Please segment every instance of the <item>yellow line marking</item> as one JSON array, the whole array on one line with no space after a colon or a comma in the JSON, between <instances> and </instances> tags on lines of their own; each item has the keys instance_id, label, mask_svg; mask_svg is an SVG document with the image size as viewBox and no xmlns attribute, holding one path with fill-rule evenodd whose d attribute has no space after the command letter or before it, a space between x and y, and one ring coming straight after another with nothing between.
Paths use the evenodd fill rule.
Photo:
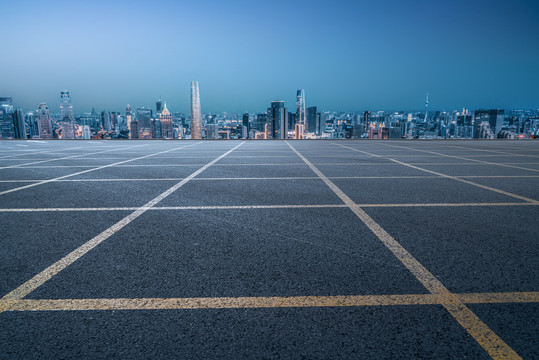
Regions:
<instances>
[{"instance_id":1,"label":"yellow line marking","mask_svg":"<svg viewBox=\"0 0 539 360\"><path fill-rule=\"evenodd\" d=\"M502 163L489 162L481 160L474 159L440 153L427 150L420 149L389 144L383 144L392 147L402 148L414 151L418 151L432 154L445 157L453 158L470 161L477 163L489 165L501 166L506 167L525 170L536 172L539 172L539 170L516 166L508 164ZM518 163L521 164L528 164L533 165L537 163Z\"/></svg>"},{"instance_id":2,"label":"yellow line marking","mask_svg":"<svg viewBox=\"0 0 539 360\"><path fill-rule=\"evenodd\" d=\"M357 149L352 147L345 146L337 143L332 143L338 146L362 153L368 154L375 157L380 157L385 158L399 164L422 171L426 172L446 178L451 179L481 188L498 193L518 199L532 203L537 203L538 201L533 199L522 196L498 189L477 183L457 177L449 175L444 174L430 170L422 168L418 166L407 163L391 158Z\"/></svg>"},{"instance_id":3,"label":"yellow line marking","mask_svg":"<svg viewBox=\"0 0 539 360\"><path fill-rule=\"evenodd\" d=\"M442 295L442 299L441 304L482 347L495 359L520 359L520 356L512 349L496 334L471 311L457 296L453 294L426 268L417 260L400 244L339 188L288 142L286 142L295 153L309 166L362 221L382 242L431 294Z\"/></svg>"},{"instance_id":4,"label":"yellow line marking","mask_svg":"<svg viewBox=\"0 0 539 360\"><path fill-rule=\"evenodd\" d=\"M105 240L147 211L147 210L155 205L175 191L180 188L192 179L236 149L241 146L244 142L242 142L230 150L216 158L164 192L147 203L143 206L110 227L84 244L50 266L9 293L5 295L2 299L21 299L26 296L40 286Z\"/></svg>"},{"instance_id":5,"label":"yellow line marking","mask_svg":"<svg viewBox=\"0 0 539 360\"><path fill-rule=\"evenodd\" d=\"M7 190L0 192L0 196L13 192L25 189L44 184L71 177L106 168L111 167L128 162L150 157L155 155L172 151L200 144L200 142L175 148L135 158L122 161L115 163L97 167L66 175L62 176L52 179L45 180L37 183L33 183L19 187ZM139 146L145 146L143 145L136 145Z\"/></svg>"},{"instance_id":6,"label":"yellow line marking","mask_svg":"<svg viewBox=\"0 0 539 360\"><path fill-rule=\"evenodd\" d=\"M144 207L122 207L76 208L8 208L0 209L0 213L19 212L62 212L107 211L134 211L140 209L155 211L164 210L212 210L235 209L285 209L308 208L336 208L349 207L345 204L277 204L275 205L241 205L219 206L158 206L146 208ZM366 208L377 207L462 207L505 206L537 206L539 203L519 202L513 203L509 202L507 203L413 203L391 204L356 204L357 206Z\"/></svg>"},{"instance_id":7,"label":"yellow line marking","mask_svg":"<svg viewBox=\"0 0 539 360\"><path fill-rule=\"evenodd\" d=\"M452 300L441 294L399 294L397 295L354 295L332 296L303 296L281 297L221 297L199 298L109 298L87 299L38 299L0 300L0 311L62 311L85 310L145 310L168 309L215 309L238 308L267 308L296 307L347 307L421 305L441 305ZM463 303L534 303L539 302L539 292L528 292L516 293L488 293L454 294Z\"/></svg>"}]
</instances>

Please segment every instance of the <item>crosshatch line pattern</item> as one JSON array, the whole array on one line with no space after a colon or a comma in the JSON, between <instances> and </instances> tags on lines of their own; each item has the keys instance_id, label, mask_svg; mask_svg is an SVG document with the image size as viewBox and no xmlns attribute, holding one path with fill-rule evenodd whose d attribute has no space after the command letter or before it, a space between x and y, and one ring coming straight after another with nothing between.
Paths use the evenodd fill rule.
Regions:
<instances>
[{"instance_id":1,"label":"crosshatch line pattern","mask_svg":"<svg viewBox=\"0 0 539 360\"><path fill-rule=\"evenodd\" d=\"M537 254L537 230L532 220L518 223L519 238L510 227L499 223L510 214L523 219L537 219L539 200L539 156L535 142L397 141L225 141L183 142L158 141L108 142L9 142L0 142L0 215L3 223L12 222L1 238L9 264L0 268L2 278L7 279L21 268L27 279L13 285L0 299L0 316L23 323L21 333L29 325L22 316L26 311L125 310L213 311L239 309L289 309L290 324L302 309L314 309L320 315L335 308L377 308L409 306L411 319L422 311L446 310L444 324L463 333L459 341L450 342L438 356L479 356L495 358L525 358L538 352L537 329L518 325L518 316L537 318L537 312L529 308L538 302L536 267L531 260ZM77 280L69 283L83 295L61 296L73 292L65 287L66 279L78 279L84 269L90 270L128 244L111 247L120 238L135 238L138 226L152 227L153 213L173 221L186 215L197 221L212 220L205 224L217 237L211 241L221 251L233 245L239 252L245 251L236 241L243 241L259 283L250 285L245 272L202 274L229 282L230 292L208 288L209 296L201 296L196 286L186 294L173 286L162 291L180 296L159 296L161 289L152 289L157 296L143 296L135 288L117 289L120 296L94 294L91 283L83 286ZM29 239L37 249L51 255L46 266L38 268L25 247L7 243L20 235L13 228L24 228L26 221L37 221L46 226L48 216L64 216L89 213L120 214L106 223L78 223L78 227L93 228L94 236L63 246L63 255L48 248L48 244L30 233ZM304 270L316 266L297 251L331 252L333 264L346 264L344 257L367 255L377 264L370 273L354 273L353 266L308 274ZM216 269L229 266L234 257L221 257L210 251L187 249L202 262L184 271ZM401 229L407 217L414 224L418 216L452 223L451 230L434 236L427 220L424 228ZM469 265L485 283L467 282L470 274L457 268L466 259L461 249L469 248L486 259ZM155 239L166 233L197 247L204 237L155 225ZM292 356L305 353L305 347L278 337L272 345ZM238 216L251 232L229 236L223 229L236 222ZM487 277L487 261L504 263L500 269L504 282ZM388 349L381 337L373 349L380 355L405 351L396 344ZM334 231L306 232L301 229L314 221L332 226ZM399 343L411 342L421 329L411 326L404 328ZM504 319L493 318L489 306L513 306ZM405 276L410 285L395 288L387 279L396 276ZM282 220L271 221L271 216L292 218L281 232L271 232ZM19 335L2 339L10 347L25 346ZM459 228L460 220L477 228L475 241L467 236L468 228ZM503 254L505 236L516 236L519 242ZM209 333L208 349L220 337L218 327ZM422 238L431 236L434 248L426 254ZM338 278L329 295L323 277ZM57 236L71 238L73 229L59 227ZM350 238L339 236L339 228L356 228ZM258 221L270 227L260 243L253 241L262 235ZM357 281L357 288L338 288L343 280ZM354 324L355 335L368 338L365 328ZM426 357L428 346L416 346L417 357ZM259 356L277 354L253 344ZM371 292L359 285L366 282L380 282ZM454 250L446 255L436 252L436 245ZM238 355L238 346L226 349L228 356ZM139 252L128 255L135 269ZM454 267L458 283L444 267ZM429 341L443 344L445 333ZM108 206L99 206L89 198L102 199ZM319 253L311 261L327 258L327 253ZM485 251L486 242L501 249ZM165 268L176 263L169 258L163 260ZM319 343L316 354L324 354L324 345ZM149 276L171 277L167 272ZM278 241L281 247L274 248L270 241ZM492 226L492 217L499 217L500 221ZM56 298L40 297L55 292ZM195 282L199 273L190 272ZM46 347L51 355L58 350ZM226 313L233 320L238 314ZM460 286L473 291L458 291Z\"/></svg>"}]
</instances>

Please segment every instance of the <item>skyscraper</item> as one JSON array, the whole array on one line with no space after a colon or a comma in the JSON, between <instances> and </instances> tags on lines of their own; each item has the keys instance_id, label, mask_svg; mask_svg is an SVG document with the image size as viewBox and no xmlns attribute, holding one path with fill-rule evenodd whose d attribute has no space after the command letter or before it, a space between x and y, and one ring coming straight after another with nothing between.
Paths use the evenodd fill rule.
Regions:
<instances>
[{"instance_id":1,"label":"skyscraper","mask_svg":"<svg viewBox=\"0 0 539 360\"><path fill-rule=\"evenodd\" d=\"M128 104L126 108L126 121L128 132L128 138L131 139L138 138L138 135L137 137L133 137L132 125L133 119L132 114L132 110L129 104Z\"/></svg>"},{"instance_id":2,"label":"skyscraper","mask_svg":"<svg viewBox=\"0 0 539 360\"><path fill-rule=\"evenodd\" d=\"M163 103L160 97L156 102L156 113L159 114L163 111Z\"/></svg>"},{"instance_id":3,"label":"skyscraper","mask_svg":"<svg viewBox=\"0 0 539 360\"><path fill-rule=\"evenodd\" d=\"M202 139L202 121L200 100L199 89L198 81L192 81L191 84L191 139Z\"/></svg>"},{"instance_id":4,"label":"skyscraper","mask_svg":"<svg viewBox=\"0 0 539 360\"><path fill-rule=\"evenodd\" d=\"M166 106L166 102L165 101L164 107L161 112L160 114L161 132L162 138L167 139L171 139L174 137L173 133L172 120L172 116Z\"/></svg>"},{"instance_id":5,"label":"skyscraper","mask_svg":"<svg viewBox=\"0 0 539 360\"><path fill-rule=\"evenodd\" d=\"M16 109L13 113L13 120L15 136L16 139L25 139L27 138L25 122L25 118L22 109Z\"/></svg>"},{"instance_id":6,"label":"skyscraper","mask_svg":"<svg viewBox=\"0 0 539 360\"><path fill-rule=\"evenodd\" d=\"M13 120L13 111L12 98L8 97L2 97L0 100L0 139L11 139L15 138L15 132Z\"/></svg>"},{"instance_id":7,"label":"skyscraper","mask_svg":"<svg viewBox=\"0 0 539 360\"><path fill-rule=\"evenodd\" d=\"M494 134L496 136L500 132L503 125L504 117L505 117L503 109L492 109L490 110L476 110L474 120L474 138L478 138L480 129L481 123L485 121L489 123L490 129Z\"/></svg>"},{"instance_id":8,"label":"skyscraper","mask_svg":"<svg viewBox=\"0 0 539 360\"><path fill-rule=\"evenodd\" d=\"M287 135L287 120L288 110L284 106L284 101L271 101L271 107L267 109L267 113L268 133L269 138L278 139L286 139Z\"/></svg>"},{"instance_id":9,"label":"skyscraper","mask_svg":"<svg viewBox=\"0 0 539 360\"><path fill-rule=\"evenodd\" d=\"M60 125L62 129L62 139L75 139L75 131L74 114L72 105L70 95L68 90L61 90L60 114L61 116Z\"/></svg>"},{"instance_id":10,"label":"skyscraper","mask_svg":"<svg viewBox=\"0 0 539 360\"><path fill-rule=\"evenodd\" d=\"M53 139L53 125L51 117L50 112L46 103L40 103L39 107L37 111L38 124L39 136L42 139Z\"/></svg>"},{"instance_id":11,"label":"skyscraper","mask_svg":"<svg viewBox=\"0 0 539 360\"><path fill-rule=\"evenodd\" d=\"M246 113L243 115L242 122L242 137L245 139L249 138L250 127L249 114L250 113Z\"/></svg>"},{"instance_id":12,"label":"skyscraper","mask_svg":"<svg viewBox=\"0 0 539 360\"><path fill-rule=\"evenodd\" d=\"M313 133L317 133L317 108L318 107L314 106L306 109L306 124L305 131Z\"/></svg>"},{"instance_id":13,"label":"skyscraper","mask_svg":"<svg viewBox=\"0 0 539 360\"><path fill-rule=\"evenodd\" d=\"M138 139L152 139L152 121L151 123L152 115L152 110L144 107L138 108L136 114L138 125Z\"/></svg>"},{"instance_id":14,"label":"skyscraper","mask_svg":"<svg viewBox=\"0 0 539 360\"><path fill-rule=\"evenodd\" d=\"M296 123L298 123L303 126L304 130L305 129L306 123L305 119L306 121L305 115L306 117L305 98L305 94L303 89L299 90L297 90L296 101Z\"/></svg>"}]
</instances>

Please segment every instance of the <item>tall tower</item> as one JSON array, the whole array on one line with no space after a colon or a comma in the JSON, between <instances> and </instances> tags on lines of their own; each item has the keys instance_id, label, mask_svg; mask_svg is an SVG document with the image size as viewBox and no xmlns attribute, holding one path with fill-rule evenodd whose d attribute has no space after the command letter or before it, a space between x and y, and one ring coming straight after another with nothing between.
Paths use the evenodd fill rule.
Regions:
<instances>
[{"instance_id":1,"label":"tall tower","mask_svg":"<svg viewBox=\"0 0 539 360\"><path fill-rule=\"evenodd\" d=\"M38 121L39 137L42 139L53 139L53 130L52 117L50 116L50 112L46 103L40 103L39 108L37 113Z\"/></svg>"},{"instance_id":2,"label":"tall tower","mask_svg":"<svg viewBox=\"0 0 539 360\"><path fill-rule=\"evenodd\" d=\"M133 139L132 126L132 119L133 121L132 114L132 110L129 104L128 104L126 108L126 121L128 132L128 137L129 139Z\"/></svg>"},{"instance_id":3,"label":"tall tower","mask_svg":"<svg viewBox=\"0 0 539 360\"><path fill-rule=\"evenodd\" d=\"M192 81L191 84L191 139L202 139L202 121L200 100L199 89L198 81Z\"/></svg>"},{"instance_id":4,"label":"tall tower","mask_svg":"<svg viewBox=\"0 0 539 360\"><path fill-rule=\"evenodd\" d=\"M297 90L296 103L296 122L297 122L301 125L305 126L305 117L306 113L305 100L305 94L303 89L299 90Z\"/></svg>"},{"instance_id":5,"label":"tall tower","mask_svg":"<svg viewBox=\"0 0 539 360\"><path fill-rule=\"evenodd\" d=\"M166 106L166 102L165 101L164 107L161 112L160 115L161 130L162 138L167 139L172 139L173 137L172 116Z\"/></svg>"},{"instance_id":6,"label":"tall tower","mask_svg":"<svg viewBox=\"0 0 539 360\"><path fill-rule=\"evenodd\" d=\"M424 121L426 124L427 120L428 110L429 99L429 95L427 92L426 97L425 110L425 114Z\"/></svg>"},{"instance_id":7,"label":"tall tower","mask_svg":"<svg viewBox=\"0 0 539 360\"><path fill-rule=\"evenodd\" d=\"M286 139L287 135L287 124L288 110L284 106L284 101L271 101L271 107L267 109L268 138L277 139Z\"/></svg>"},{"instance_id":8,"label":"tall tower","mask_svg":"<svg viewBox=\"0 0 539 360\"><path fill-rule=\"evenodd\" d=\"M75 131L74 114L72 105L70 95L68 90L61 90L61 99L60 106L61 120L60 124L62 128L62 139L75 139Z\"/></svg>"}]
</instances>

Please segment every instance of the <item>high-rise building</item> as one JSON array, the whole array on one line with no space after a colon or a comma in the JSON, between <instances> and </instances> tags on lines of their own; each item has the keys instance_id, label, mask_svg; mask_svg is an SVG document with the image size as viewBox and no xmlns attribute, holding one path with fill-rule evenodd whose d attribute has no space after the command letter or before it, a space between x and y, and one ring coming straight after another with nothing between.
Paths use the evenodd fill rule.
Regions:
<instances>
[{"instance_id":1,"label":"high-rise building","mask_svg":"<svg viewBox=\"0 0 539 360\"><path fill-rule=\"evenodd\" d=\"M305 115L306 117L305 98L305 94L303 89L299 89L301 90L297 90L296 101L296 123L298 123L304 126L302 127L306 130L305 125L306 127L306 120Z\"/></svg>"},{"instance_id":2,"label":"high-rise building","mask_svg":"<svg viewBox=\"0 0 539 360\"><path fill-rule=\"evenodd\" d=\"M0 139L11 139L15 138L15 130L13 120L13 111L12 98L8 97L2 97L0 100Z\"/></svg>"},{"instance_id":3,"label":"high-rise building","mask_svg":"<svg viewBox=\"0 0 539 360\"><path fill-rule=\"evenodd\" d=\"M128 133L129 134L128 137L129 139L133 139L132 123L133 121L132 110L129 104L128 104L126 108L126 121Z\"/></svg>"},{"instance_id":4,"label":"high-rise building","mask_svg":"<svg viewBox=\"0 0 539 360\"><path fill-rule=\"evenodd\" d=\"M317 135L321 135L325 132L326 128L327 115L324 113L318 113L317 116Z\"/></svg>"},{"instance_id":5,"label":"high-rise building","mask_svg":"<svg viewBox=\"0 0 539 360\"><path fill-rule=\"evenodd\" d=\"M257 114L256 119L255 125L255 129L260 132L264 132L267 122L268 116L266 112L266 114L262 113L263 114Z\"/></svg>"},{"instance_id":6,"label":"high-rise building","mask_svg":"<svg viewBox=\"0 0 539 360\"><path fill-rule=\"evenodd\" d=\"M166 106L166 102L165 101L164 107L161 112L160 114L161 132L162 138L167 139L171 139L174 137L173 132L172 120L172 116L170 112L167 108Z\"/></svg>"},{"instance_id":7,"label":"high-rise building","mask_svg":"<svg viewBox=\"0 0 539 360\"><path fill-rule=\"evenodd\" d=\"M493 109L489 110L476 110L474 118L474 138L479 138L480 133L481 123L485 121L489 123L490 129L494 134L495 136L500 132L502 128L505 115L503 109Z\"/></svg>"},{"instance_id":8,"label":"high-rise building","mask_svg":"<svg viewBox=\"0 0 539 360\"><path fill-rule=\"evenodd\" d=\"M242 137L246 139L249 138L250 126L249 118L249 114L247 113L246 112L243 116L242 121Z\"/></svg>"},{"instance_id":9,"label":"high-rise building","mask_svg":"<svg viewBox=\"0 0 539 360\"><path fill-rule=\"evenodd\" d=\"M159 114L163 111L163 103L160 97L156 102L156 113Z\"/></svg>"},{"instance_id":10,"label":"high-rise building","mask_svg":"<svg viewBox=\"0 0 539 360\"><path fill-rule=\"evenodd\" d=\"M199 90L199 86L198 81L192 81L191 84L191 139L202 139L202 120L200 100Z\"/></svg>"},{"instance_id":11,"label":"high-rise building","mask_svg":"<svg viewBox=\"0 0 539 360\"><path fill-rule=\"evenodd\" d=\"M268 138L277 139L286 139L287 133L287 124L288 110L284 106L284 101L271 101L271 107L267 109Z\"/></svg>"},{"instance_id":12,"label":"high-rise building","mask_svg":"<svg viewBox=\"0 0 539 360\"><path fill-rule=\"evenodd\" d=\"M314 106L306 109L306 123L305 130L306 132L317 133L317 108L318 107Z\"/></svg>"},{"instance_id":13,"label":"high-rise building","mask_svg":"<svg viewBox=\"0 0 539 360\"><path fill-rule=\"evenodd\" d=\"M365 111L363 115L363 128L365 132L367 132L369 128L370 118L371 111Z\"/></svg>"},{"instance_id":14,"label":"high-rise building","mask_svg":"<svg viewBox=\"0 0 539 360\"><path fill-rule=\"evenodd\" d=\"M112 129L111 117L109 112L107 111L102 111L101 114L101 126L104 131L111 131Z\"/></svg>"},{"instance_id":15,"label":"high-rise building","mask_svg":"<svg viewBox=\"0 0 539 360\"><path fill-rule=\"evenodd\" d=\"M46 103L40 103L36 116L38 120L38 124L39 136L42 139L53 139L53 127L52 118L48 107Z\"/></svg>"},{"instance_id":16,"label":"high-rise building","mask_svg":"<svg viewBox=\"0 0 539 360\"><path fill-rule=\"evenodd\" d=\"M61 115L60 126L62 130L62 139L75 139L75 129L74 114L72 105L70 95L68 90L61 90L60 115Z\"/></svg>"},{"instance_id":17,"label":"high-rise building","mask_svg":"<svg viewBox=\"0 0 539 360\"><path fill-rule=\"evenodd\" d=\"M138 109L136 114L138 125L138 139L152 139L152 110L144 107Z\"/></svg>"},{"instance_id":18,"label":"high-rise building","mask_svg":"<svg viewBox=\"0 0 539 360\"><path fill-rule=\"evenodd\" d=\"M13 121L15 134L15 138L18 139L26 139L27 137L25 122L25 118L22 109L16 109L13 113Z\"/></svg>"}]
</instances>

